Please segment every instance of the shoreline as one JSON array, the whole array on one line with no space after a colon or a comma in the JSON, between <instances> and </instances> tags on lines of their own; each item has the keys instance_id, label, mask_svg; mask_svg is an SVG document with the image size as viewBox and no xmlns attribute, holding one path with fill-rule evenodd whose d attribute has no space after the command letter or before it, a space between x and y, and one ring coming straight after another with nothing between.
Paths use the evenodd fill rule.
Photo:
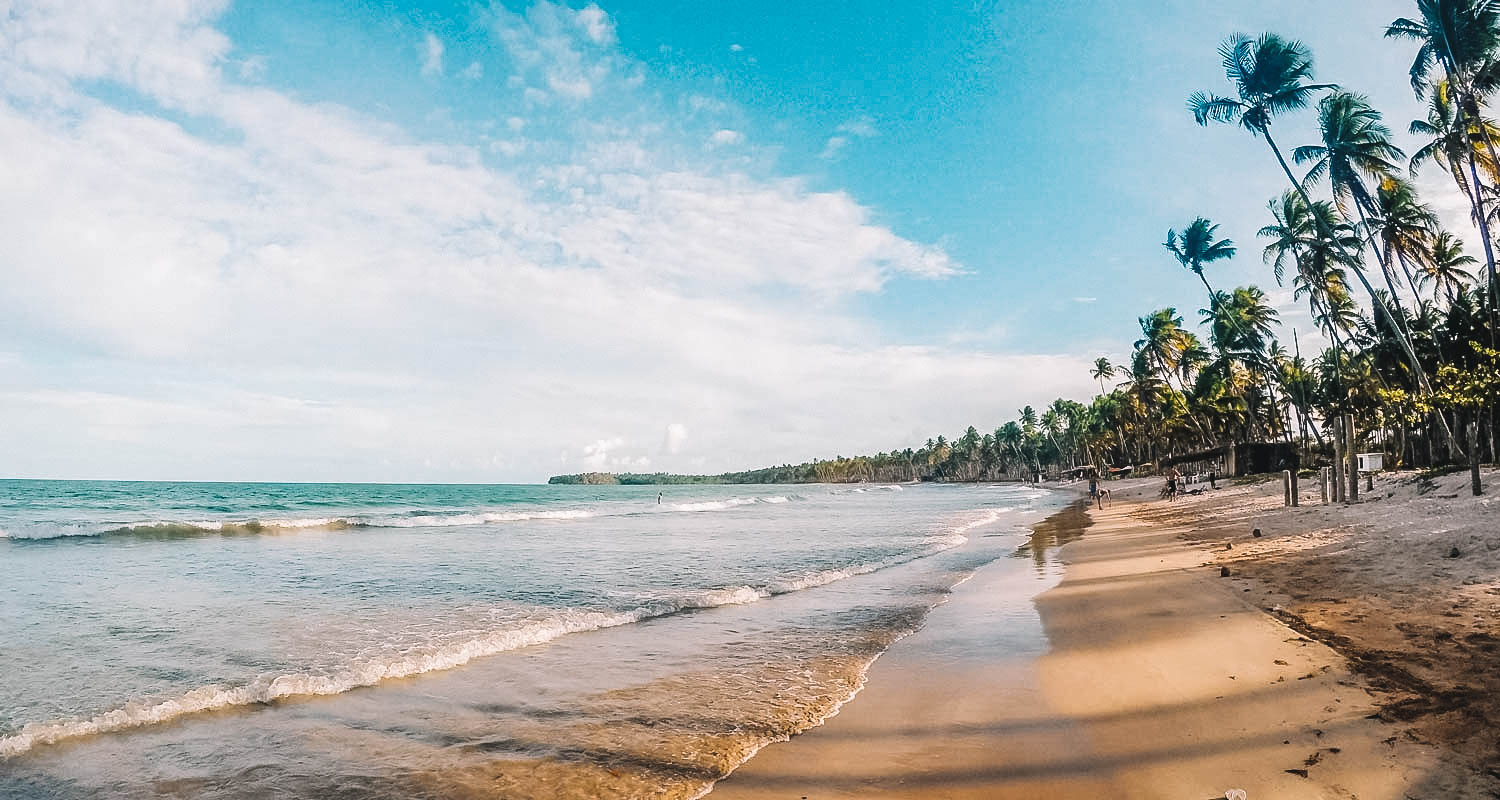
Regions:
<instances>
[{"instance_id":1,"label":"shoreline","mask_svg":"<svg viewBox=\"0 0 1500 800\"><path fill-rule=\"evenodd\" d=\"M767 745L727 778L717 783L709 796L713 800L765 800L788 797L845 798L924 796L975 798L1096 797L1104 785L1092 776L1052 775L1037 771L1030 754L1080 745L1082 730L1065 720L1038 719L1029 711L1041 697L1041 677L1036 668L1046 642L1029 599L1056 580L1055 545L1075 539L1088 522L1079 499L1031 526L1031 536L1002 563L991 562L954 587L946 601L931 611L920 629L892 645L869 669L863 689L822 725L782 742ZM992 746L995 735L1003 730L1024 738L1030 747L1001 752ZM1017 612L1031 616L1030 623L1012 618ZM1016 580L1018 573L1031 576L1036 583Z\"/></svg>"},{"instance_id":2,"label":"shoreline","mask_svg":"<svg viewBox=\"0 0 1500 800\"><path fill-rule=\"evenodd\" d=\"M1448 750L1385 714L1378 680L1358 672L1348 657L1292 627L1284 614L1260 605L1265 589L1239 574L1221 579L1219 549L1194 533L1217 514L1241 528L1260 508L1247 500L1254 490L1200 499L1197 508L1143 502L1159 482L1142 480L1117 483L1111 506L1088 512L1090 526L1080 539L1061 542L1062 581L1034 598L1049 645L1045 654L1000 656L984 642L995 634L965 616L983 615L987 594L1002 590L981 570L928 618L922 629L894 644L869 671L865 688L822 726L762 750L716 786L710 796L722 800L764 800L786 797L1050 797L1222 797L1229 789L1245 789L1249 798L1404 798L1472 796L1486 788L1485 777L1454 761Z\"/></svg>"}]
</instances>

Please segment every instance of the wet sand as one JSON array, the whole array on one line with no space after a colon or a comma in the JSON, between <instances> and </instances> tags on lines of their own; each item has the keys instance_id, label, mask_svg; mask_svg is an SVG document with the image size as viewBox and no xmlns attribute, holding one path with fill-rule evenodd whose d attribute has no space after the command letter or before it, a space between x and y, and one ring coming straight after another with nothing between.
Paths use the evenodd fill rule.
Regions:
<instances>
[{"instance_id":1,"label":"wet sand","mask_svg":"<svg viewBox=\"0 0 1500 800\"><path fill-rule=\"evenodd\" d=\"M1006 798L1212 798L1242 788L1249 798L1412 798L1465 796L1437 747L1404 734L1401 727L1382 719L1372 688L1338 652L1299 633L1247 600L1242 583L1221 577L1211 550L1184 539L1187 527L1142 520L1146 506L1122 500L1092 516L1094 524L1060 551L1067 570L1062 581L1035 602L1051 649L1034 657L995 658L1000 631L984 615L1007 590L982 570L932 613L921 630L898 643L869 671L867 688L824 726L766 749L715 788L714 798L969 797ZM1076 514L1067 522L1056 517L1041 537L1074 538L1082 526Z\"/></svg>"},{"instance_id":2,"label":"wet sand","mask_svg":"<svg viewBox=\"0 0 1500 800\"><path fill-rule=\"evenodd\" d=\"M1066 717L1036 713L1046 705L1038 659L1046 649L1043 639L1028 648L1023 627L1041 625L1033 612L1030 620L1014 620L1017 594L1033 593L1056 581L1056 545L1077 538L1090 521L1078 507L1058 513L1039 525L1018 556L1034 560L1036 583L1017 583L1013 569L986 567L955 589L946 603L933 610L920 630L895 644L868 672L866 688L824 725L783 743L771 744L714 789L711 800L759 800L770 798L871 798L920 796L970 798L1098 797L1107 784L1100 773L1073 765L1057 770L1058 760L1085 749L1084 729Z\"/></svg>"}]
</instances>

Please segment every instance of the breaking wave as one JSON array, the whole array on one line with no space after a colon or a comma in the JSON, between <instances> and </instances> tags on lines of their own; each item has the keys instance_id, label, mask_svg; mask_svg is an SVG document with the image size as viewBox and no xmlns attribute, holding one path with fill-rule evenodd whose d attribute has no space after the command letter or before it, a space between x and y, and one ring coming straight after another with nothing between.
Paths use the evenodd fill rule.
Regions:
<instances>
[{"instance_id":1,"label":"breaking wave","mask_svg":"<svg viewBox=\"0 0 1500 800\"><path fill-rule=\"evenodd\" d=\"M728 499L665 505L662 509L618 508L588 509L582 508L467 511L416 511L388 514L333 517L283 518L238 520L149 521L123 524L118 523L74 524L39 523L11 531L0 529L0 537L15 540L41 540L71 537L100 537L121 536L165 540L215 536L260 535L319 529L333 531L360 528L432 528L463 527L529 521L558 521L586 519L601 516L630 516L647 513L717 511L752 505L778 505L804 499L799 495L762 497L732 497Z\"/></svg>"},{"instance_id":2,"label":"breaking wave","mask_svg":"<svg viewBox=\"0 0 1500 800\"><path fill-rule=\"evenodd\" d=\"M759 586L738 586L638 599L633 609L609 611L570 609L480 634L464 641L406 649L389 657L365 660L327 674L294 672L265 674L242 686L203 686L167 699L138 699L112 710L86 718L59 719L27 724L13 734L0 736L0 759L15 757L36 747L78 737L106 733L165 722L179 717L226 708L275 702L279 699L304 695L332 695L390 680L458 667L478 658L545 643L569 634L605 629L684 612L757 602L767 598L812 588L902 564L957 547L967 541L966 531L998 521L1002 512L993 510L926 540L920 549L882 560L809 573Z\"/></svg>"}]
</instances>

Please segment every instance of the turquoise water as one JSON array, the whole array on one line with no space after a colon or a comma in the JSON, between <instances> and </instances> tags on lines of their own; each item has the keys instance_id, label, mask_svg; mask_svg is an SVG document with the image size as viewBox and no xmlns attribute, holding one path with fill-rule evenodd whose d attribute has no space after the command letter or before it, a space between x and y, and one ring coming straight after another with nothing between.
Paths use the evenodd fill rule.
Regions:
<instances>
[{"instance_id":1,"label":"turquoise water","mask_svg":"<svg viewBox=\"0 0 1500 800\"><path fill-rule=\"evenodd\" d=\"M0 481L0 795L23 797L443 797L694 796L756 747L816 723L856 690L866 665L974 568L1014 552L1029 521L1058 502L1044 492L1011 486L719 486L685 487L324 485Z\"/></svg>"}]
</instances>

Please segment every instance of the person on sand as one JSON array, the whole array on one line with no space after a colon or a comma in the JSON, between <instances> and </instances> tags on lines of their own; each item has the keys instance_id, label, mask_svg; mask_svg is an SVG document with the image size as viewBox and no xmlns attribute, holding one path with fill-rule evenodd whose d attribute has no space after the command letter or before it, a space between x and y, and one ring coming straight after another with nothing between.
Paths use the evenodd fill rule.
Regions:
<instances>
[{"instance_id":1,"label":"person on sand","mask_svg":"<svg viewBox=\"0 0 1500 800\"><path fill-rule=\"evenodd\" d=\"M1097 473L1089 472L1089 497L1095 503L1098 508L1102 510L1102 497L1099 486Z\"/></svg>"},{"instance_id":2,"label":"person on sand","mask_svg":"<svg viewBox=\"0 0 1500 800\"><path fill-rule=\"evenodd\" d=\"M1167 472L1162 474L1167 478L1167 485L1161 488L1161 496L1167 500L1176 500L1178 497L1178 479L1183 476L1176 467L1167 467Z\"/></svg>"}]
</instances>

